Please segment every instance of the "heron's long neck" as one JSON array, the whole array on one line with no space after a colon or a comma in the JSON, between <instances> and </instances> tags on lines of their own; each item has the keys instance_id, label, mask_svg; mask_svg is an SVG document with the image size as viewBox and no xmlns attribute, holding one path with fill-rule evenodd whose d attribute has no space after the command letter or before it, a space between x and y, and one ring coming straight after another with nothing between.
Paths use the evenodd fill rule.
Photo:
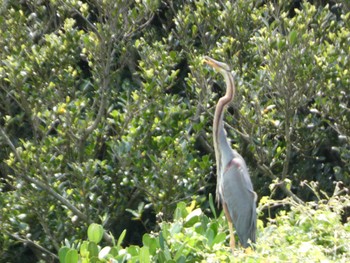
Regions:
<instances>
[{"instance_id":1,"label":"heron's long neck","mask_svg":"<svg viewBox=\"0 0 350 263\"><path fill-rule=\"evenodd\" d=\"M217 104L215 112L213 125L214 129L214 131L216 130L217 131L219 127L223 126L223 118L225 106L227 105L233 100L235 91L234 79L231 73L227 72L224 76L226 84L226 94L222 97L219 100ZM214 132L214 141L218 136L217 132Z\"/></svg>"},{"instance_id":2,"label":"heron's long neck","mask_svg":"<svg viewBox=\"0 0 350 263\"><path fill-rule=\"evenodd\" d=\"M222 152L226 147L226 149L231 148L224 130L224 123L223 118L224 114L225 106L229 104L233 99L235 91L234 79L232 74L228 72L225 73L227 74L223 74L225 79L226 85L226 94L222 97L219 100L216 107L213 124L213 138L215 153L217 169L217 177L218 183L221 178L221 169L225 169L223 168L221 163L222 159Z\"/></svg>"}]
</instances>

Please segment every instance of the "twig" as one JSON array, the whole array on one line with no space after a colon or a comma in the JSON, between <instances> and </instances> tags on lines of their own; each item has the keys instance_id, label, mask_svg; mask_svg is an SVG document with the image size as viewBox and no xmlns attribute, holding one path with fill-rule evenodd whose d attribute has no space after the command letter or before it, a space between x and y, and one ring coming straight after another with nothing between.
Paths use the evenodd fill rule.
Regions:
<instances>
[{"instance_id":1,"label":"twig","mask_svg":"<svg viewBox=\"0 0 350 263\"><path fill-rule=\"evenodd\" d=\"M287 188L285 183L286 182L282 181L276 185L281 188L281 189L286 195L290 197L296 202L300 204L303 204L304 202L292 192ZM260 170L264 172L264 174L266 174L273 180L280 179L275 175L274 175L270 169L264 164L262 164L262 165L258 163L257 165Z\"/></svg>"},{"instance_id":2,"label":"twig","mask_svg":"<svg viewBox=\"0 0 350 263\"><path fill-rule=\"evenodd\" d=\"M58 256L40 245L33 241L29 239L23 238L19 236L16 234L12 234L9 232L5 230L5 233L11 237L23 243L40 250L41 251L47 254L53 258L58 259Z\"/></svg>"}]
</instances>

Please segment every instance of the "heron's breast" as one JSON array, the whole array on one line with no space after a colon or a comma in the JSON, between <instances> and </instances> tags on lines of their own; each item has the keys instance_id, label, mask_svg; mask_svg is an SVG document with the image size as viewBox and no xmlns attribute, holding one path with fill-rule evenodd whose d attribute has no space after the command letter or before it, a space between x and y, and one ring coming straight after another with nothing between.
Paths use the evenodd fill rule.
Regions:
<instances>
[{"instance_id":1,"label":"heron's breast","mask_svg":"<svg viewBox=\"0 0 350 263\"><path fill-rule=\"evenodd\" d=\"M241 165L239 161L235 158L233 158L226 166L224 170L224 175L231 167L235 166L238 169L242 168L241 167Z\"/></svg>"}]
</instances>

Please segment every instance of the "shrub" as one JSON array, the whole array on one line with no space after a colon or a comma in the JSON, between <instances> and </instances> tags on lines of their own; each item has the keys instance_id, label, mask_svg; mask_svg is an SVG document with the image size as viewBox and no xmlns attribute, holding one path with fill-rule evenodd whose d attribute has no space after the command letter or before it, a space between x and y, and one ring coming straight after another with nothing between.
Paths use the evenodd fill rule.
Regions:
<instances>
[{"instance_id":1,"label":"shrub","mask_svg":"<svg viewBox=\"0 0 350 263\"><path fill-rule=\"evenodd\" d=\"M108 233L118 236L128 227L124 243L142 244L142 234L162 228L157 222L170 222L178 203L196 200L201 207L207 207L206 197L215 187L211 133L212 112L223 87L223 79L201 64L203 55L210 55L229 64L236 74L237 94L225 117L227 134L233 141L232 145L243 155L250 169L252 180L259 197L270 195L275 199L291 198L300 203L332 196L336 185L349 185L349 27L349 5L344 1L280 1L268 2L251 0L223 1L206 0L190 1L72 1L68 0L34 1L0 1L0 125L0 179L0 231L1 255L7 262L29 251L38 260L52 261L65 238L76 245L75 240L82 240L91 222L100 223ZM318 183L317 188L322 190L321 198L305 184L304 180ZM184 251L189 256L197 253L199 258L206 258L200 252ZM190 231L191 227L181 226L181 231ZM205 218L196 210L201 221Z\"/></svg>"},{"instance_id":2,"label":"shrub","mask_svg":"<svg viewBox=\"0 0 350 263\"><path fill-rule=\"evenodd\" d=\"M68 243L59 250L60 262L120 262L267 262L279 262L283 261L292 262L346 262L350 259L348 238L350 237L350 223L342 224L340 214L346 206L350 206L350 198L342 196L335 196L327 200L321 200L317 203L313 202L301 205L289 198L281 201L272 200L267 197L263 197L258 209L262 211L273 204L285 205L291 208L289 212L281 211L274 219L270 218L266 226L262 226L262 221L258 221L258 238L253 250L237 247L232 256L229 246L229 235L223 214L216 218L210 218L193 202L188 207L184 202L177 203L172 222L160 222L160 232L143 234L142 246L133 246L121 247L122 239L126 236L124 231L114 246L98 246L98 242L94 242L90 236L102 236L102 226L94 224L89 226L89 239L84 241L77 241L73 244ZM212 197L209 201L213 208Z\"/></svg>"}]
</instances>

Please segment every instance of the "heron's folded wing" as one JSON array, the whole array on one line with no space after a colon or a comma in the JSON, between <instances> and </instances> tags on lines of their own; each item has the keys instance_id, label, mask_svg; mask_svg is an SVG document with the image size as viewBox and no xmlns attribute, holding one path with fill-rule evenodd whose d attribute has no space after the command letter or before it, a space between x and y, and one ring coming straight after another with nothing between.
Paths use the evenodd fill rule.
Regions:
<instances>
[{"instance_id":1,"label":"heron's folded wing","mask_svg":"<svg viewBox=\"0 0 350 263\"><path fill-rule=\"evenodd\" d=\"M245 166L241 165L240 159L236 160L234 158L232 163L229 163L229 167L225 171L223 175L223 196L229 212L242 246L246 247L249 246L247 242L249 238L253 242L255 242L256 230L256 198L251 184L249 175Z\"/></svg>"}]
</instances>

